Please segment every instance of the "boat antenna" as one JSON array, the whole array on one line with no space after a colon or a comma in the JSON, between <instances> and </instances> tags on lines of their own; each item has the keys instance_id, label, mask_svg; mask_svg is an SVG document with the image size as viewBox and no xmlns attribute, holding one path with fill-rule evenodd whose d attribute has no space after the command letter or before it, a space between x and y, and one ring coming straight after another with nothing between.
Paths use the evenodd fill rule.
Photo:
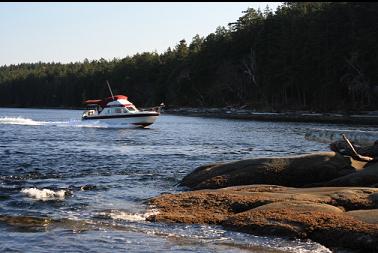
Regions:
<instances>
[{"instance_id":1,"label":"boat antenna","mask_svg":"<svg viewBox=\"0 0 378 253\"><path fill-rule=\"evenodd\" d=\"M109 83L107 79L106 81L111 94L113 101L114 99L114 95L113 94Z\"/></svg>"}]
</instances>

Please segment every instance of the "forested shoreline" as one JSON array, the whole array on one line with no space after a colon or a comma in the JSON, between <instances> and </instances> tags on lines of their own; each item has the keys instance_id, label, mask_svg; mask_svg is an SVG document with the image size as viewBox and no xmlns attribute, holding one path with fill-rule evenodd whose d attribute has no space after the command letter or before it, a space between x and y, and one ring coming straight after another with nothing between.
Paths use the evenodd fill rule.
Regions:
<instances>
[{"instance_id":1,"label":"forested shoreline","mask_svg":"<svg viewBox=\"0 0 378 253\"><path fill-rule=\"evenodd\" d=\"M284 3L274 12L268 8L263 10L247 9L240 18L226 27L218 27L215 32L205 37L195 36L189 44L183 39L173 48L168 48L164 53L146 52L119 59L108 60L103 59L65 64L57 63L26 63L0 67L0 107L54 107L75 108L82 107L82 100L107 97L109 93L106 84L106 79L111 83L114 93L127 95L138 106L153 106L163 102L169 107L220 107L231 106L276 112L288 110L306 110L316 112L378 110L378 3L326 3L308 2L306 3Z\"/></svg>"}]
</instances>

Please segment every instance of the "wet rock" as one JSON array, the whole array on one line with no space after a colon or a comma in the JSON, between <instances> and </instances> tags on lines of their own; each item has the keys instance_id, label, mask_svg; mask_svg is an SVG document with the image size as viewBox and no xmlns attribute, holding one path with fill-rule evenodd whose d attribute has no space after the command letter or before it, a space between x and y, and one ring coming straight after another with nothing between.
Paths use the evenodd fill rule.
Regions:
<instances>
[{"instance_id":1,"label":"wet rock","mask_svg":"<svg viewBox=\"0 0 378 253\"><path fill-rule=\"evenodd\" d=\"M97 186L96 185L92 185L88 184L90 185L84 185L80 187L80 190L83 191L96 190L97 188Z\"/></svg>"},{"instance_id":2,"label":"wet rock","mask_svg":"<svg viewBox=\"0 0 378 253\"><path fill-rule=\"evenodd\" d=\"M63 218L59 219L54 219L51 217L20 216L6 215L0 215L0 225L6 225L6 229L13 232L42 232L57 229L57 228L62 229L70 230L76 233L84 232L90 230L94 230L98 231L100 229L106 230L109 229L114 229L122 231L129 230L134 231L133 229L125 228L124 226L120 226L103 222L74 219Z\"/></svg>"},{"instance_id":3,"label":"wet rock","mask_svg":"<svg viewBox=\"0 0 378 253\"><path fill-rule=\"evenodd\" d=\"M0 215L0 223L4 223L10 226L17 228L17 231L26 232L38 232L46 230L46 229L49 225L53 223L53 220L49 218L36 217L26 216L16 216Z\"/></svg>"},{"instance_id":4,"label":"wet rock","mask_svg":"<svg viewBox=\"0 0 378 253\"><path fill-rule=\"evenodd\" d=\"M213 189L239 185L260 184L269 184L298 187L304 186L309 184L328 181L357 171L352 165L358 165L359 169L365 164L357 163L350 158L346 157L334 152L323 152L312 154L299 156L276 158L263 158L251 159L227 163L212 164L199 167L182 179L181 185L194 189Z\"/></svg>"},{"instance_id":5,"label":"wet rock","mask_svg":"<svg viewBox=\"0 0 378 253\"><path fill-rule=\"evenodd\" d=\"M294 238L309 238L330 247L344 247L366 251L378 251L378 221L377 217L378 197L378 188L345 187L294 188L272 185L249 185L224 188L216 190L202 190L172 194L164 194L150 200L151 207L158 208L159 213L150 216L146 219L150 221L169 222L219 224L229 229L253 234L266 235L276 235Z\"/></svg>"}]
</instances>

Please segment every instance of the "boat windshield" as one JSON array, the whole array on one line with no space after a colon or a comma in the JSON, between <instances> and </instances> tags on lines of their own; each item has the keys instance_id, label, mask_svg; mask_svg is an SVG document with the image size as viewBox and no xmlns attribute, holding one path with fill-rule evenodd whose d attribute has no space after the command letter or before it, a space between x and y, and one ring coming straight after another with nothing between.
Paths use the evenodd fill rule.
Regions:
<instances>
[{"instance_id":1,"label":"boat windshield","mask_svg":"<svg viewBox=\"0 0 378 253\"><path fill-rule=\"evenodd\" d=\"M97 107L99 107L95 104L88 104L86 108L86 110L97 110Z\"/></svg>"}]
</instances>

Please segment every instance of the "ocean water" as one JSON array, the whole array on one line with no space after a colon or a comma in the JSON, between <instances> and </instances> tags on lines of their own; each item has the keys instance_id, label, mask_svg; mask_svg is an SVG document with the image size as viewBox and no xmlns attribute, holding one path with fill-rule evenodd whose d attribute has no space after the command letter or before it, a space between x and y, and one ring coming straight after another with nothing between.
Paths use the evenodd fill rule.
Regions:
<instances>
[{"instance_id":1,"label":"ocean water","mask_svg":"<svg viewBox=\"0 0 378 253\"><path fill-rule=\"evenodd\" d=\"M328 150L328 144L304 139L306 132L316 129L352 130L360 127L320 124L264 122L176 116L163 113L153 125L146 129L134 128L124 129L105 125L100 122L80 122L80 110L59 110L0 108L0 252L331 252L326 247L308 240L289 240L272 237L262 237L223 230L220 226L152 223L145 220L147 216L157 211L147 207L147 200L164 192L173 193L183 191L177 184L186 174L203 164L257 157L295 155Z\"/></svg>"}]
</instances>

